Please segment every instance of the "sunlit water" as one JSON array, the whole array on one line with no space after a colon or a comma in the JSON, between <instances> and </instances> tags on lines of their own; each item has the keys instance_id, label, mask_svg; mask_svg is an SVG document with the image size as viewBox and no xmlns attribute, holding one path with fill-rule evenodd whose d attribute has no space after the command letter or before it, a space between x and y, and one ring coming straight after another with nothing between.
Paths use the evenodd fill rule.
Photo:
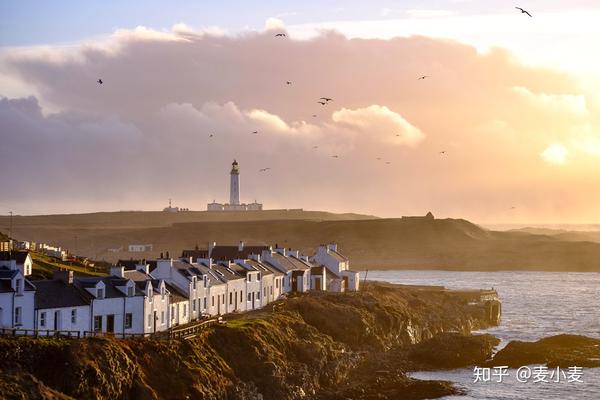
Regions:
<instances>
[{"instance_id":1,"label":"sunlit water","mask_svg":"<svg viewBox=\"0 0 600 400\"><path fill-rule=\"evenodd\" d=\"M369 271L367 279L406 284L440 285L450 288L493 288L497 290L502 302L502 318L500 326L484 331L495 335L502 340L501 347L511 340L522 340L533 341L544 337L565 333L571 333L600 338L600 273L515 272L511 271L491 272L459 272L428 270L424 271L406 270L404 271ZM515 377L516 370L509 370L510 376L501 382L473 383L474 377L472 369L461 369L449 371L419 372L412 375L420 379L439 379L452 381L467 390L467 396L453 396L445 398L476 399L600 399L600 368L584 369L582 383L567 383L565 378L559 383L534 383L530 380L527 384L518 382Z\"/></svg>"}]
</instances>

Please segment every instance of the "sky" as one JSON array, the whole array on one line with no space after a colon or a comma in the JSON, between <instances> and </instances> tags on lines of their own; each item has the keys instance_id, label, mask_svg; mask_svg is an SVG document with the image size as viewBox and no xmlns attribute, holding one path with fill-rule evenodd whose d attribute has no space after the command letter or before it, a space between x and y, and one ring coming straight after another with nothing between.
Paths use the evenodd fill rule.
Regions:
<instances>
[{"instance_id":1,"label":"sky","mask_svg":"<svg viewBox=\"0 0 600 400\"><path fill-rule=\"evenodd\" d=\"M420 1L306 1L301 2L101 1L4 1L0 3L0 170L11 182L0 194L0 213L32 214L161 209L171 197L176 205L202 211L208 202L228 200L228 174L233 158L240 162L242 201L262 201L266 208L293 208L362 213L388 217L433 213L439 217L465 218L481 223L595 223L600 221L600 55L594 50L600 33L600 3L592 1L484 1L454 0ZM321 96L334 99L323 106L317 102ZM533 17L521 13L513 7L524 7Z\"/></svg>"}]
</instances>

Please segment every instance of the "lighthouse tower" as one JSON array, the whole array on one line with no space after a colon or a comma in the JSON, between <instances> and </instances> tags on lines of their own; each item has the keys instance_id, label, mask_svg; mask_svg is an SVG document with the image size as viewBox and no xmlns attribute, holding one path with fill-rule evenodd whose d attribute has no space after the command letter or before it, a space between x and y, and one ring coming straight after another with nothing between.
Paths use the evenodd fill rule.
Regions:
<instances>
[{"instance_id":1,"label":"lighthouse tower","mask_svg":"<svg viewBox=\"0 0 600 400\"><path fill-rule=\"evenodd\" d=\"M230 205L240 205L240 194L239 171L239 165L235 159L232 164L232 168L230 174Z\"/></svg>"}]
</instances>

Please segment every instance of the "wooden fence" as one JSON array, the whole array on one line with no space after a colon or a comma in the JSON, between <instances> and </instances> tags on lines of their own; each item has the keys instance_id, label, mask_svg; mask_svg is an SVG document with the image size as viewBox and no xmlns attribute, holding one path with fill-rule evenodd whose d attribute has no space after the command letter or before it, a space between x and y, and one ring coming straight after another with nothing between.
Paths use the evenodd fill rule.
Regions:
<instances>
[{"instance_id":1,"label":"wooden fence","mask_svg":"<svg viewBox=\"0 0 600 400\"><path fill-rule=\"evenodd\" d=\"M11 328L0 328L0 335L9 336L21 336L44 337L56 337L77 338L81 337L81 331L63 330L43 330L33 329Z\"/></svg>"}]
</instances>

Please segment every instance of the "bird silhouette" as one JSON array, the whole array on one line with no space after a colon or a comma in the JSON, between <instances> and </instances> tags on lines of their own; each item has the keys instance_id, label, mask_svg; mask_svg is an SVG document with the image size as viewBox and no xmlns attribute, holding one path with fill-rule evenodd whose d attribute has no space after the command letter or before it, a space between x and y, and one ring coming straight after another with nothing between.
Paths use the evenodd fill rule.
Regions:
<instances>
[{"instance_id":1,"label":"bird silhouette","mask_svg":"<svg viewBox=\"0 0 600 400\"><path fill-rule=\"evenodd\" d=\"M424 75L422 76L421 76L417 79L419 80L423 80L429 77L430 76Z\"/></svg>"},{"instance_id":2,"label":"bird silhouette","mask_svg":"<svg viewBox=\"0 0 600 400\"><path fill-rule=\"evenodd\" d=\"M313 114L312 117L315 118L318 116L315 114Z\"/></svg>"},{"instance_id":3,"label":"bird silhouette","mask_svg":"<svg viewBox=\"0 0 600 400\"><path fill-rule=\"evenodd\" d=\"M333 99L325 97L321 97L320 100L324 100L326 102L333 101Z\"/></svg>"},{"instance_id":4,"label":"bird silhouette","mask_svg":"<svg viewBox=\"0 0 600 400\"><path fill-rule=\"evenodd\" d=\"M270 167L266 167L268 168L263 168L259 169L259 172L265 172L271 169Z\"/></svg>"},{"instance_id":5,"label":"bird silhouette","mask_svg":"<svg viewBox=\"0 0 600 400\"><path fill-rule=\"evenodd\" d=\"M290 81L286 81L287 86L288 85L291 85L293 83Z\"/></svg>"},{"instance_id":6,"label":"bird silhouette","mask_svg":"<svg viewBox=\"0 0 600 400\"><path fill-rule=\"evenodd\" d=\"M439 154L447 154L447 152L445 151L440 151Z\"/></svg>"},{"instance_id":7,"label":"bird silhouette","mask_svg":"<svg viewBox=\"0 0 600 400\"><path fill-rule=\"evenodd\" d=\"M274 36L276 37L284 37L288 36L284 33L279 33Z\"/></svg>"},{"instance_id":8,"label":"bird silhouette","mask_svg":"<svg viewBox=\"0 0 600 400\"><path fill-rule=\"evenodd\" d=\"M399 134L394 135L397 137L398 137L402 136Z\"/></svg>"},{"instance_id":9,"label":"bird silhouette","mask_svg":"<svg viewBox=\"0 0 600 400\"><path fill-rule=\"evenodd\" d=\"M103 84L103 83L102 79L98 79L97 82L99 84Z\"/></svg>"},{"instance_id":10,"label":"bird silhouette","mask_svg":"<svg viewBox=\"0 0 600 400\"><path fill-rule=\"evenodd\" d=\"M386 161L386 165L387 163L388 165L392 163L390 161Z\"/></svg>"},{"instance_id":11,"label":"bird silhouette","mask_svg":"<svg viewBox=\"0 0 600 400\"><path fill-rule=\"evenodd\" d=\"M215 134L210 134L209 136L211 139L214 135Z\"/></svg>"},{"instance_id":12,"label":"bird silhouette","mask_svg":"<svg viewBox=\"0 0 600 400\"><path fill-rule=\"evenodd\" d=\"M327 104L327 102L323 101L318 101L319 104L323 105L323 106Z\"/></svg>"},{"instance_id":13,"label":"bird silhouette","mask_svg":"<svg viewBox=\"0 0 600 400\"><path fill-rule=\"evenodd\" d=\"M316 145L311 148L316 149L320 146L316 146Z\"/></svg>"},{"instance_id":14,"label":"bird silhouette","mask_svg":"<svg viewBox=\"0 0 600 400\"><path fill-rule=\"evenodd\" d=\"M339 156L337 155L332 155L332 158L339 158Z\"/></svg>"},{"instance_id":15,"label":"bird silhouette","mask_svg":"<svg viewBox=\"0 0 600 400\"><path fill-rule=\"evenodd\" d=\"M532 16L528 11L523 9L524 8L518 7L514 7L519 10L520 10L522 14L525 14L529 16L529 17L533 17Z\"/></svg>"},{"instance_id":16,"label":"bird silhouette","mask_svg":"<svg viewBox=\"0 0 600 400\"><path fill-rule=\"evenodd\" d=\"M258 134L258 131L254 131L252 132L250 133L252 134Z\"/></svg>"}]
</instances>

